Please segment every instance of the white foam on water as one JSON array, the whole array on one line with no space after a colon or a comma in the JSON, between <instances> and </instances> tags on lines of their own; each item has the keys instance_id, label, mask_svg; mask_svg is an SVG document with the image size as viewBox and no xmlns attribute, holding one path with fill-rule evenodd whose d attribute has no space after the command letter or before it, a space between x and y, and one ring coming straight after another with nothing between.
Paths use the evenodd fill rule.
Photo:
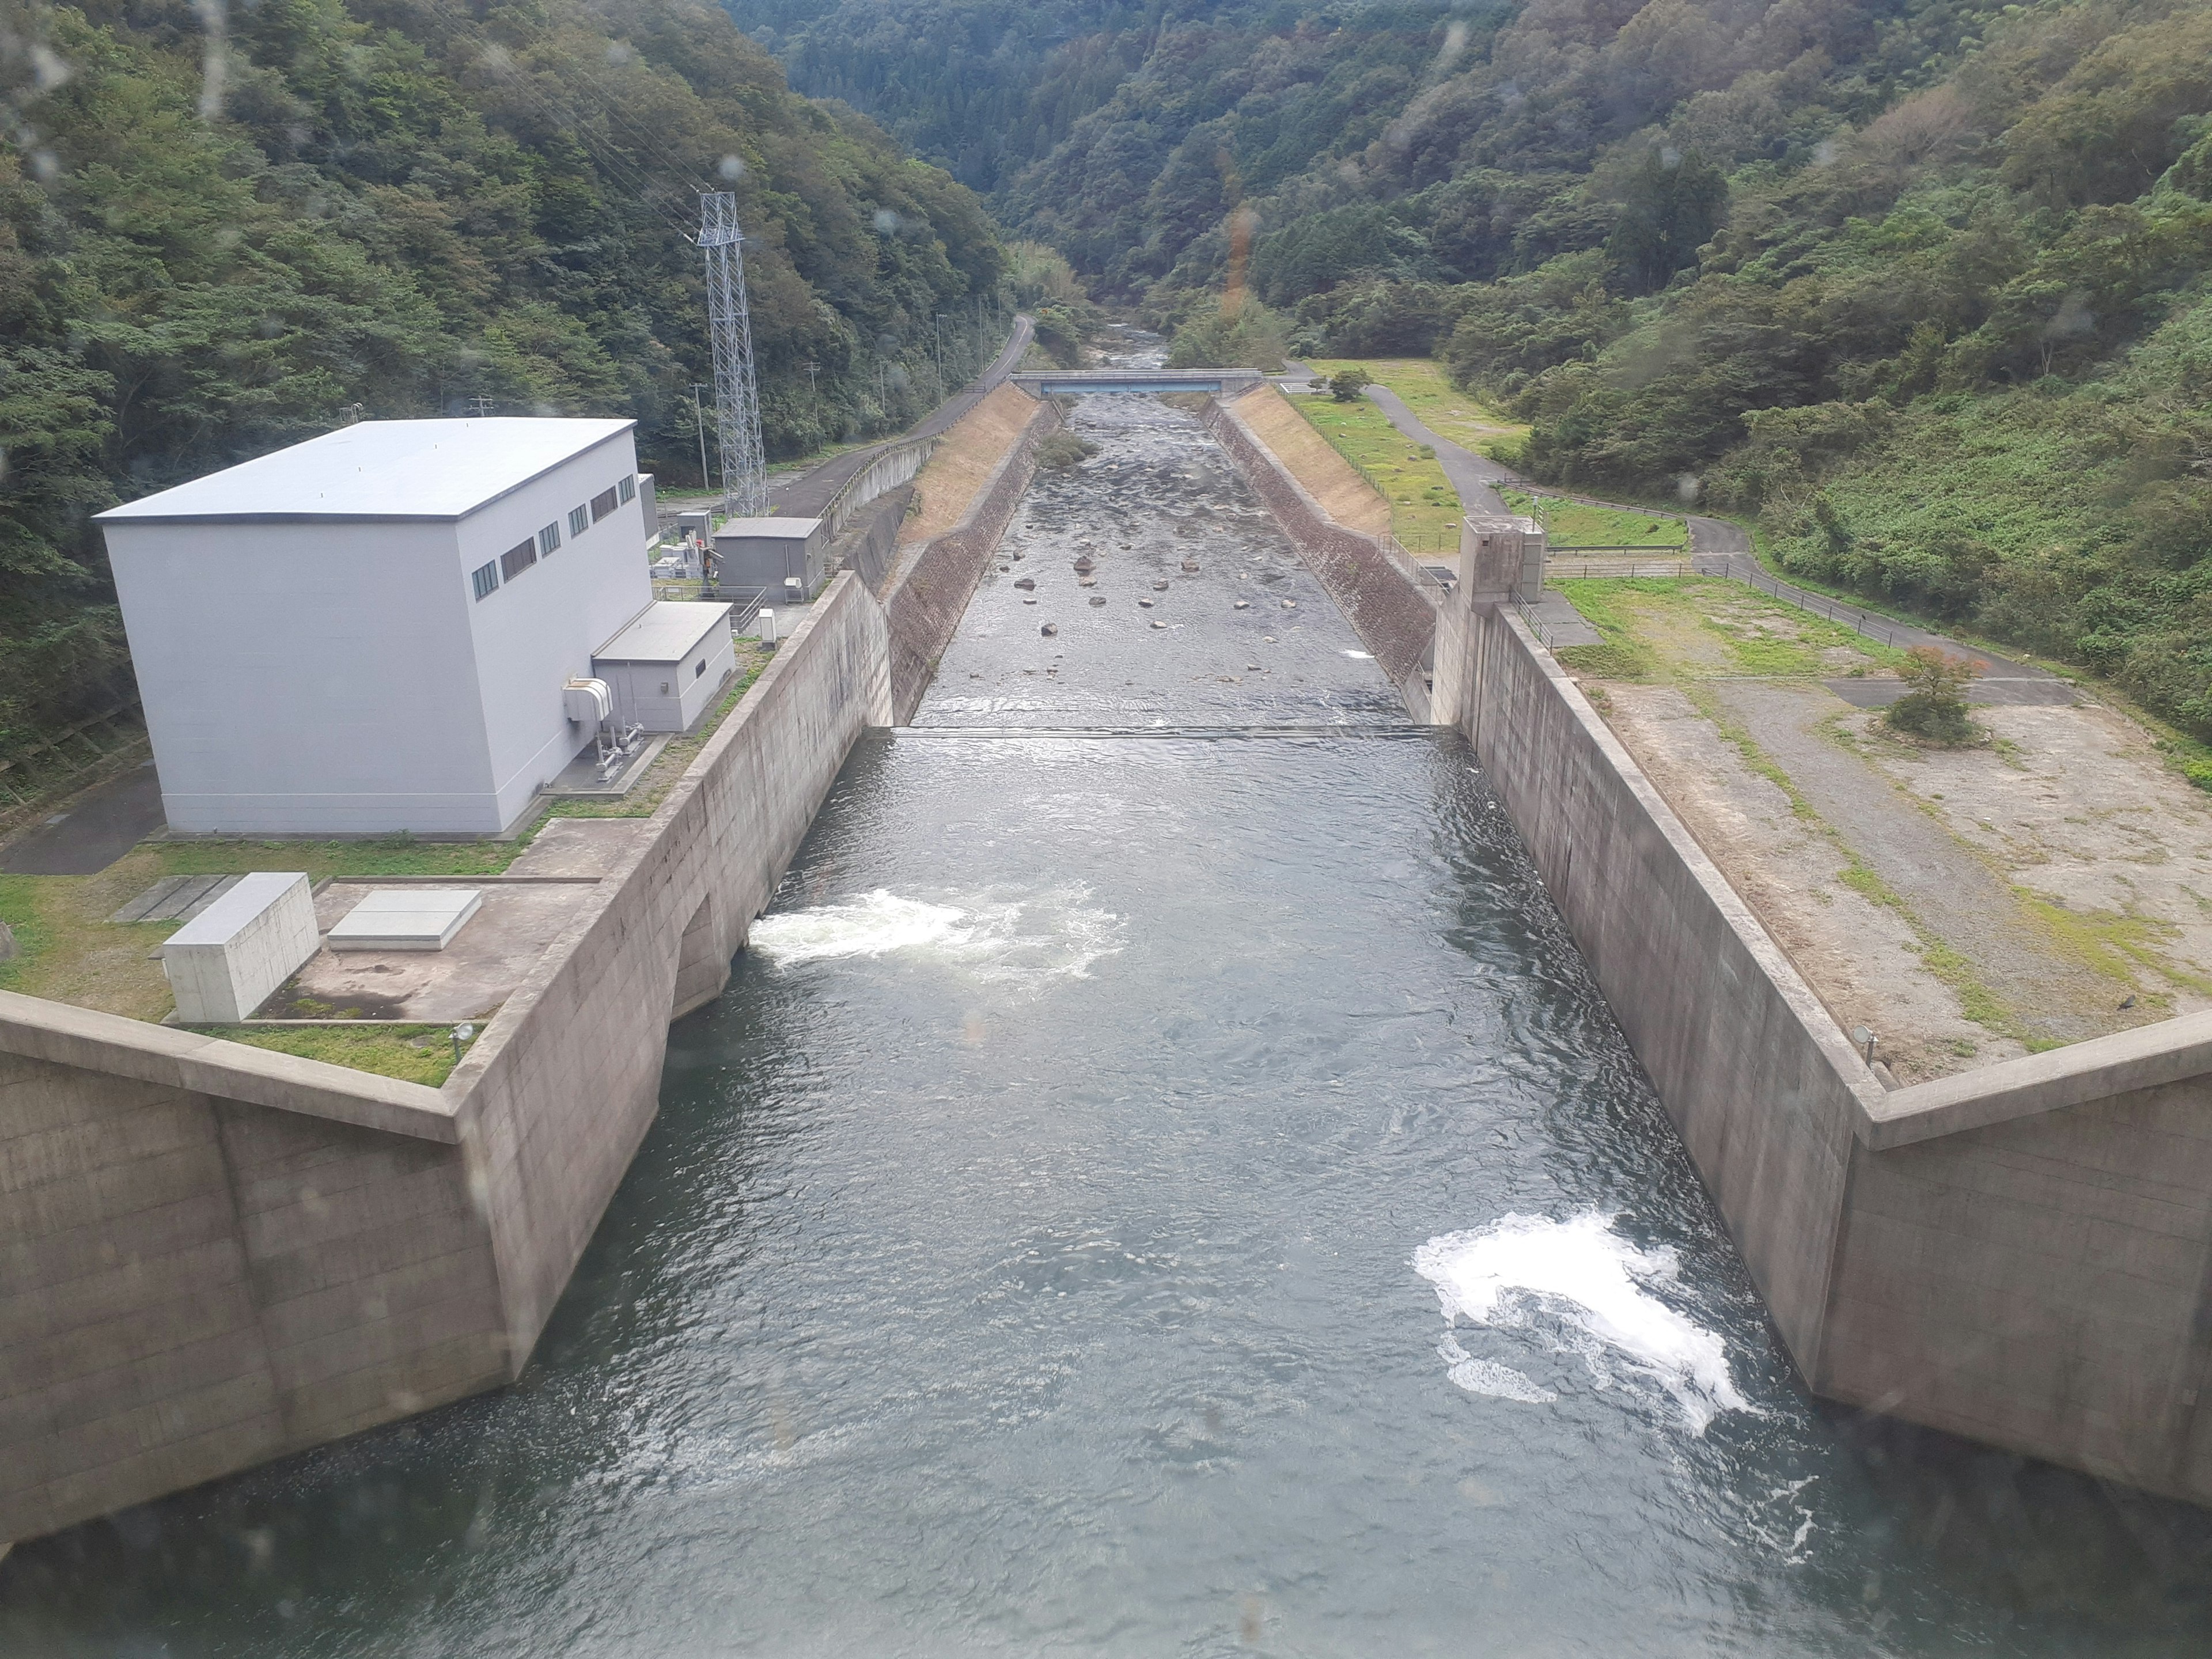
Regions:
<instances>
[{"instance_id":1,"label":"white foam on water","mask_svg":"<svg viewBox=\"0 0 2212 1659\"><path fill-rule=\"evenodd\" d=\"M1528 1328L1539 1309L1567 1328L1550 1332L1555 1351L1578 1353L1602 1387L1613 1380L1605 1360L1608 1351L1624 1359L1630 1369L1656 1381L1677 1404L1692 1431L1699 1435L1719 1412L1753 1409L1734 1384L1723 1340L1649 1293L1644 1285L1676 1279L1679 1260L1669 1247L1640 1250L1613 1231L1612 1217L1589 1211L1562 1220L1509 1213L1486 1228L1433 1237L1414 1252L1411 1265L1434 1285L1447 1319L1498 1328ZM1460 1356L1443 1350L1454 1382L1464 1388ZM1535 1384L1504 1367L1492 1367L1537 1392ZM1481 1387L1470 1391L1523 1398L1497 1388ZM1469 1370L1467 1376L1495 1382L1490 1372Z\"/></svg>"},{"instance_id":2,"label":"white foam on water","mask_svg":"<svg viewBox=\"0 0 2212 1659\"><path fill-rule=\"evenodd\" d=\"M1449 1334L1437 1350L1447 1362L1449 1380L1468 1392L1533 1404L1552 1403L1559 1398L1555 1392L1542 1388L1522 1373L1498 1363L1470 1357Z\"/></svg>"},{"instance_id":3,"label":"white foam on water","mask_svg":"<svg viewBox=\"0 0 2212 1659\"><path fill-rule=\"evenodd\" d=\"M1371 654L1363 651L1346 648L1341 653L1350 659L1367 660L1372 660Z\"/></svg>"},{"instance_id":4,"label":"white foam on water","mask_svg":"<svg viewBox=\"0 0 2212 1659\"><path fill-rule=\"evenodd\" d=\"M1122 948L1122 918L1090 902L1090 889L1079 885L1007 898L990 894L970 896L961 902L939 902L903 897L882 889L836 903L763 916L754 924L748 944L781 969L821 962L904 953L956 965L988 981L1036 987L1056 979L1086 977L1092 963Z\"/></svg>"},{"instance_id":5,"label":"white foam on water","mask_svg":"<svg viewBox=\"0 0 2212 1659\"><path fill-rule=\"evenodd\" d=\"M965 936L961 909L902 898L881 889L854 901L759 917L750 933L748 945L779 965L787 967L819 960L880 956L892 951L945 945Z\"/></svg>"}]
</instances>

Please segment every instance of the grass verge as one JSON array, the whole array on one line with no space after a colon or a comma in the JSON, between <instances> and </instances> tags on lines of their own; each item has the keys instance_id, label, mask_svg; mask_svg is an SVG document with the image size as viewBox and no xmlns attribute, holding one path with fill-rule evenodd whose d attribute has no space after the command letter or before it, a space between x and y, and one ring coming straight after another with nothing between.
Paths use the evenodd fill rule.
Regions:
<instances>
[{"instance_id":1,"label":"grass verge","mask_svg":"<svg viewBox=\"0 0 2212 1659\"><path fill-rule=\"evenodd\" d=\"M434 1087L442 1085L458 1062L452 1042L452 1026L446 1024L276 1027L238 1025L208 1025L186 1028L200 1034Z\"/></svg>"},{"instance_id":2,"label":"grass verge","mask_svg":"<svg viewBox=\"0 0 2212 1659\"><path fill-rule=\"evenodd\" d=\"M1432 433L1476 453L1503 459L1503 452L1516 451L1529 434L1528 426L1501 417L1451 384L1441 366L1431 359L1309 359L1316 373L1327 376L1346 368L1358 368L1371 383L1381 385L1397 395Z\"/></svg>"},{"instance_id":3,"label":"grass verge","mask_svg":"<svg viewBox=\"0 0 2212 1659\"><path fill-rule=\"evenodd\" d=\"M1377 405L1364 398L1343 403L1327 397L1299 396L1290 400L1301 415L1383 495L1391 507L1393 535L1413 552L1426 552L1456 547L1461 507L1457 496L1431 450L1427 454L1397 431Z\"/></svg>"},{"instance_id":4,"label":"grass verge","mask_svg":"<svg viewBox=\"0 0 2212 1659\"><path fill-rule=\"evenodd\" d=\"M1541 496L1542 514L1537 515L1538 497L1524 491L1501 488L1499 494L1515 513L1541 517L1546 523L1549 539L1557 548L1590 545L1604 547L1634 546L1688 550L1688 531L1686 520L1633 507L1594 506L1547 495Z\"/></svg>"}]
</instances>

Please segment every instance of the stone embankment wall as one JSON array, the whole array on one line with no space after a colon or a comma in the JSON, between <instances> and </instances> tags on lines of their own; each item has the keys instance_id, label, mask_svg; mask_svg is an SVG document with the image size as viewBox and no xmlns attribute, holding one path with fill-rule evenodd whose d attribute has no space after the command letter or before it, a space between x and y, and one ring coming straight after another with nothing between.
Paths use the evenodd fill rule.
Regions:
<instances>
[{"instance_id":1,"label":"stone embankment wall","mask_svg":"<svg viewBox=\"0 0 2212 1659\"><path fill-rule=\"evenodd\" d=\"M849 574L838 575L649 821L606 821L609 858L592 895L439 1090L32 998L0 992L0 1541L34 1535L510 1381L519 1371L655 1113L668 1021L713 997L860 732L891 723L891 634L915 626Z\"/></svg>"},{"instance_id":2,"label":"stone embankment wall","mask_svg":"<svg viewBox=\"0 0 2212 1659\"><path fill-rule=\"evenodd\" d=\"M1457 716L1733 1232L1800 1370L1816 1393L2173 1495L2212 1501L2212 1014L2194 1015L1893 1092L1883 1091L1808 988L1559 665L1508 610L1476 611L1462 600L1439 635L1466 658L1437 674L1441 718Z\"/></svg>"},{"instance_id":3,"label":"stone embankment wall","mask_svg":"<svg viewBox=\"0 0 2212 1659\"><path fill-rule=\"evenodd\" d=\"M902 532L897 564L882 592L891 629L891 693L896 724L909 720L1034 473L1036 441L1061 422L1056 404L1032 400L1010 385L997 389L947 434L919 481L925 519L949 526L917 546Z\"/></svg>"},{"instance_id":4,"label":"stone embankment wall","mask_svg":"<svg viewBox=\"0 0 2212 1659\"><path fill-rule=\"evenodd\" d=\"M1303 453L1278 430L1268 441L1246 416L1248 409L1265 418L1279 411L1327 454L1327 461L1358 485L1358 497L1334 490L1340 510L1357 512L1361 496L1380 506L1382 533L1389 530L1388 507L1270 386L1228 404L1209 400L1201 418L1278 521L1402 696L1415 720L1429 720L1429 675L1437 623L1436 606L1392 565L1375 534L1348 527L1323 507L1322 499L1293 467L1301 461L1324 490L1340 483L1319 459Z\"/></svg>"}]
</instances>

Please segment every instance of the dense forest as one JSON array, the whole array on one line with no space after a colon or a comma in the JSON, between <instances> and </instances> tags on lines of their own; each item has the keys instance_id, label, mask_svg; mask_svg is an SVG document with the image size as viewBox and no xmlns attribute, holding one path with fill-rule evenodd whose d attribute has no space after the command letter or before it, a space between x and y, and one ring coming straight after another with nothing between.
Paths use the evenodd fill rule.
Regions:
<instances>
[{"instance_id":1,"label":"dense forest","mask_svg":"<svg viewBox=\"0 0 2212 1659\"><path fill-rule=\"evenodd\" d=\"M128 685L119 628L89 512L364 416L590 411L635 416L645 465L683 486L699 482L690 385L709 374L695 228L702 187L738 194L770 451L797 453L833 438L901 426L938 399L937 319L947 316L945 377L956 380L977 363L1007 256L975 196L849 110L793 95L779 66L714 9L687 0L470 4L462 0L89 0L70 6L0 0L0 90L14 143L0 149L0 754Z\"/></svg>"},{"instance_id":2,"label":"dense forest","mask_svg":"<svg viewBox=\"0 0 2212 1659\"><path fill-rule=\"evenodd\" d=\"M732 0L740 18L769 10L799 86L833 65L846 94L987 191L1002 222L1060 248L1093 291L1177 329L1179 356L1265 362L1275 351L1437 355L1461 382L1534 423L1519 464L1539 479L1742 514L1783 565L2109 674L2153 710L2212 740L2212 9L2198 0L1529 0L1523 4L1162 7L1145 14L1061 0L1045 30L1008 29L996 0ZM957 120L972 88L993 128L983 147ZM959 52L901 62L900 42L960 39Z\"/></svg>"},{"instance_id":3,"label":"dense forest","mask_svg":"<svg viewBox=\"0 0 2212 1659\"><path fill-rule=\"evenodd\" d=\"M975 360L988 307L1011 296L1039 310L1042 343L1069 361L1092 300L1174 330L1180 360L1425 353L1534 428L1518 462L1540 479L1740 514L1788 567L2094 666L2185 727L2212 735L2212 9L2198 0L93 0L76 8L0 0L0 85L16 143L0 151L0 629L10 663L0 726L23 733L122 662L86 514L100 505L366 413L612 407L637 416L649 464L685 483L697 469L688 387L705 369L696 255L684 239L702 185L735 188L745 220L772 447L783 453L901 423L936 396L935 322L951 319L954 378Z\"/></svg>"}]
</instances>

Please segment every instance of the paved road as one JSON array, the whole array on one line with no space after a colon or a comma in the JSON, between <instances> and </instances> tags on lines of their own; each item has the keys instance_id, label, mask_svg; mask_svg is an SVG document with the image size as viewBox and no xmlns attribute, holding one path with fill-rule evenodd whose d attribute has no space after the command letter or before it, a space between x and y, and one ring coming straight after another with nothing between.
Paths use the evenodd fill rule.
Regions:
<instances>
[{"instance_id":1,"label":"paved road","mask_svg":"<svg viewBox=\"0 0 2212 1659\"><path fill-rule=\"evenodd\" d=\"M1431 446L1444 472L1459 496L1464 511L1503 515L1510 510L1494 489L1497 484L1517 480L1511 469L1438 435L1414 416L1397 394L1377 384L1366 388L1369 395L1398 430L1415 442Z\"/></svg>"},{"instance_id":2,"label":"paved road","mask_svg":"<svg viewBox=\"0 0 2212 1659\"><path fill-rule=\"evenodd\" d=\"M0 870L10 873L44 875L83 875L102 871L166 823L155 763L149 761L75 799L49 822L12 842L0 854Z\"/></svg>"},{"instance_id":3,"label":"paved road","mask_svg":"<svg viewBox=\"0 0 2212 1659\"><path fill-rule=\"evenodd\" d=\"M770 512L776 516L818 517L838 489L883 448L902 439L938 435L947 429L986 395L1004 382L1019 362L1034 337L1033 319L1025 313L1018 313L1006 346L976 380L898 437L842 453L806 471L770 483Z\"/></svg>"},{"instance_id":4,"label":"paved road","mask_svg":"<svg viewBox=\"0 0 2212 1659\"><path fill-rule=\"evenodd\" d=\"M1969 690L1968 701L1980 704L2068 704L2077 700L2073 686L2059 677L2033 665L2018 662L1998 654L1777 579L1765 570L1753 552L1747 532L1734 523L1702 516L1690 516L1692 568L1696 573L1740 580L1902 649L1930 645L1951 653L1970 656L1988 665L1985 672ZM1829 686L1838 696L1858 707L1885 706L1902 694L1902 685L1893 681L1838 680Z\"/></svg>"},{"instance_id":5,"label":"paved road","mask_svg":"<svg viewBox=\"0 0 2212 1659\"><path fill-rule=\"evenodd\" d=\"M2043 669L1964 645L1941 635L1773 578L1759 562L1747 532L1734 522L1690 515L1692 568L1699 574L1743 581L1777 597L1906 650L1924 644L1984 661L1988 669L1970 690L1969 701L1983 704L2048 704L2073 702L2076 696L2069 683ZM1396 394L1380 386L1369 386L1367 392L1400 432L1418 442L1431 445L1466 511L1503 514L1510 510L1496 491L1497 484L1523 482L1510 468L1438 436L1417 418ZM1863 707L1885 705L1903 693L1899 682L1838 680L1832 688L1846 701ZM1562 604L1543 617L1558 645L1595 642L1599 636Z\"/></svg>"}]
</instances>

